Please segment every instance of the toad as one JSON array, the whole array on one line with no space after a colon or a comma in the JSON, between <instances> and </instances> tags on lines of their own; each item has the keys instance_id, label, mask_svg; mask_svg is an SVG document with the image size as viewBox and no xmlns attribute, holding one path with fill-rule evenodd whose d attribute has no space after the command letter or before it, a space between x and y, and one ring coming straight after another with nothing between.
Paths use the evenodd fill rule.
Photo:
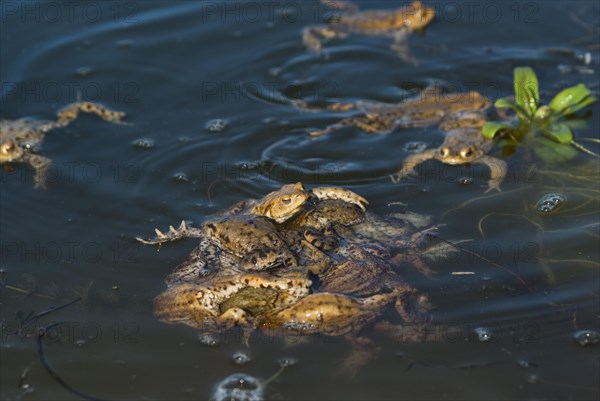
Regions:
<instances>
[{"instance_id":1,"label":"toad","mask_svg":"<svg viewBox=\"0 0 600 401\"><path fill-rule=\"evenodd\" d=\"M36 153L37 148L49 131L58 128L65 127L77 118L80 112L96 114L106 121L118 124L125 124L122 120L126 113L111 110L99 104L91 102L77 102L68 105L58 112L56 121L44 121L25 118L14 120L0 119L0 164L11 163L26 163L35 169L34 188L45 187L45 179L51 160L41 155Z\"/></svg>"},{"instance_id":2,"label":"toad","mask_svg":"<svg viewBox=\"0 0 600 401\"><path fill-rule=\"evenodd\" d=\"M506 175L507 169L506 161L487 155L487 153L494 145L494 140L488 139L482 136L480 128L458 128L448 131L443 143L439 148L426 150L420 153L410 155L404 159L402 169L390 177L395 184L404 178L414 174L416 166L430 159L435 159L445 164L454 165L483 164L489 168L490 172L490 178L487 184L487 188L486 193L492 190L501 191L500 186Z\"/></svg>"},{"instance_id":3,"label":"toad","mask_svg":"<svg viewBox=\"0 0 600 401\"><path fill-rule=\"evenodd\" d=\"M421 1L414 1L409 5L391 11L381 10L360 12L354 4L348 1L332 1L322 0L321 2L329 6L333 6L339 14L326 25L309 26L303 30L303 43L309 51L320 53L323 47L322 41L337 38L345 38L352 34L371 36L393 37L391 48L403 60L415 64L416 60L411 56L406 45L407 35L411 32L423 29L434 19L435 15L434 9L423 5Z\"/></svg>"}]
</instances>

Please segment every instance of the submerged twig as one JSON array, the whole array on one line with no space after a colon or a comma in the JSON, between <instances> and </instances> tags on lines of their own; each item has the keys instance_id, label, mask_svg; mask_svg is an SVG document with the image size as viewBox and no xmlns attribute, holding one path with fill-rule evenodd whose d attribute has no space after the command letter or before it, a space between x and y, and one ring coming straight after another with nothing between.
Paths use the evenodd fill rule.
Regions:
<instances>
[{"instance_id":1,"label":"submerged twig","mask_svg":"<svg viewBox=\"0 0 600 401\"><path fill-rule=\"evenodd\" d=\"M52 328L60 326L64 322L58 322L40 329L37 336L37 353L40 361L43 366L53 379L58 383L64 388L73 394L90 401L104 401L104 400L88 395L74 388L64 381L58 374L50 365L45 355L43 345L43 338L47 333Z\"/></svg>"},{"instance_id":2,"label":"submerged twig","mask_svg":"<svg viewBox=\"0 0 600 401\"><path fill-rule=\"evenodd\" d=\"M485 238L483 227L483 222L489 217L494 215L503 216L517 217L522 218L529 222L543 232L544 230L542 226L531 219L525 216L516 214L491 212L482 217L479 221L477 227L478 225L478 230L483 238L484 236Z\"/></svg>"},{"instance_id":3,"label":"submerged twig","mask_svg":"<svg viewBox=\"0 0 600 401\"><path fill-rule=\"evenodd\" d=\"M516 193L528 188L526 187L520 187L509 191L497 192L493 194L485 195L472 198L468 200L453 208L446 211L442 214L441 218L443 218L448 214L454 211L459 210L474 202L485 199L489 199L508 194Z\"/></svg>"},{"instance_id":4,"label":"submerged twig","mask_svg":"<svg viewBox=\"0 0 600 401\"><path fill-rule=\"evenodd\" d=\"M494 266L498 267L507 272L513 276L523 285L528 288L529 288L528 284L524 281L522 277L508 268L500 264L493 261L465 248L451 242L435 234L430 233L426 233L426 236L438 239L447 244L461 251L466 253L477 257L484 261L488 262Z\"/></svg>"}]
</instances>

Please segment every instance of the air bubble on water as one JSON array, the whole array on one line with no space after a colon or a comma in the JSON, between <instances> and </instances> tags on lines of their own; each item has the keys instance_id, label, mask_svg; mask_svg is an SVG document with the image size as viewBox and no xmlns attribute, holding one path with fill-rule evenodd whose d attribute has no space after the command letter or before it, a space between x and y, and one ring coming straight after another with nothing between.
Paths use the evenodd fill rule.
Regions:
<instances>
[{"instance_id":1,"label":"air bubble on water","mask_svg":"<svg viewBox=\"0 0 600 401\"><path fill-rule=\"evenodd\" d=\"M190 141L190 138L187 136L180 136L178 139L179 142L186 143Z\"/></svg>"},{"instance_id":2,"label":"air bubble on water","mask_svg":"<svg viewBox=\"0 0 600 401\"><path fill-rule=\"evenodd\" d=\"M122 40L117 40L115 43L116 46L122 48L128 48L132 47L133 43L133 41L128 39L120 39Z\"/></svg>"},{"instance_id":3,"label":"air bubble on water","mask_svg":"<svg viewBox=\"0 0 600 401\"><path fill-rule=\"evenodd\" d=\"M293 366L297 364L297 359L290 357L285 357L278 360L278 363L280 367L284 368Z\"/></svg>"},{"instance_id":4,"label":"air bubble on water","mask_svg":"<svg viewBox=\"0 0 600 401\"><path fill-rule=\"evenodd\" d=\"M592 330L581 330L574 333L573 338L579 345L583 346L592 345L600 342L600 332Z\"/></svg>"},{"instance_id":5,"label":"air bubble on water","mask_svg":"<svg viewBox=\"0 0 600 401\"><path fill-rule=\"evenodd\" d=\"M476 334L478 341L483 343L488 342L490 342L494 337L494 332L491 328L483 327L478 327L474 329L474 333Z\"/></svg>"},{"instance_id":6,"label":"air bubble on water","mask_svg":"<svg viewBox=\"0 0 600 401\"><path fill-rule=\"evenodd\" d=\"M236 373L229 376L216 385L212 395L211 400L216 401L260 401L264 400L264 389L262 383L257 379L249 375L240 373Z\"/></svg>"},{"instance_id":7,"label":"air bubble on water","mask_svg":"<svg viewBox=\"0 0 600 401\"><path fill-rule=\"evenodd\" d=\"M241 351L234 353L232 357L234 363L238 365L245 365L251 362L251 358L248 353L247 353Z\"/></svg>"},{"instance_id":8,"label":"air bubble on water","mask_svg":"<svg viewBox=\"0 0 600 401\"><path fill-rule=\"evenodd\" d=\"M574 69L570 66L565 64L559 64L557 67L560 73L564 74L568 74L572 72L573 70Z\"/></svg>"},{"instance_id":9,"label":"air bubble on water","mask_svg":"<svg viewBox=\"0 0 600 401\"><path fill-rule=\"evenodd\" d=\"M412 142L408 142L403 146L403 150L409 153L420 153L424 151L427 147L427 143L418 141L410 141Z\"/></svg>"},{"instance_id":10,"label":"air bubble on water","mask_svg":"<svg viewBox=\"0 0 600 401\"><path fill-rule=\"evenodd\" d=\"M539 383L540 379L538 375L536 374L530 374L527 379L528 382L534 384L535 384Z\"/></svg>"},{"instance_id":11,"label":"air bubble on water","mask_svg":"<svg viewBox=\"0 0 600 401\"><path fill-rule=\"evenodd\" d=\"M151 138L139 138L135 140L132 143L133 146L142 149L149 149L154 148L155 145L155 141Z\"/></svg>"},{"instance_id":12,"label":"air bubble on water","mask_svg":"<svg viewBox=\"0 0 600 401\"><path fill-rule=\"evenodd\" d=\"M206 333L202 333L198 335L198 341L202 344L206 346L213 347L218 345L220 341L219 340L219 339L212 334Z\"/></svg>"},{"instance_id":13,"label":"air bubble on water","mask_svg":"<svg viewBox=\"0 0 600 401\"><path fill-rule=\"evenodd\" d=\"M550 193L542 196L539 200L536 205L536 210L542 214L546 214L554 212L564 205L567 199L566 196L559 193Z\"/></svg>"},{"instance_id":14,"label":"air bubble on water","mask_svg":"<svg viewBox=\"0 0 600 401\"><path fill-rule=\"evenodd\" d=\"M592 56L590 52L585 52L587 53L578 54L574 57L579 61L581 62L585 65L587 65L591 64L592 58Z\"/></svg>"},{"instance_id":15,"label":"air bubble on water","mask_svg":"<svg viewBox=\"0 0 600 401\"><path fill-rule=\"evenodd\" d=\"M228 120L222 119L213 119L209 121L205 124L205 128L209 131L214 132L220 132L224 130L228 125L229 124Z\"/></svg>"},{"instance_id":16,"label":"air bubble on water","mask_svg":"<svg viewBox=\"0 0 600 401\"><path fill-rule=\"evenodd\" d=\"M75 70L76 74L80 77L86 77L90 76L93 72L93 69L90 67L80 67Z\"/></svg>"},{"instance_id":17,"label":"air bubble on water","mask_svg":"<svg viewBox=\"0 0 600 401\"><path fill-rule=\"evenodd\" d=\"M182 182L188 182L189 180L189 179L186 173L181 172L177 172L173 174L173 178L177 181Z\"/></svg>"},{"instance_id":18,"label":"air bubble on water","mask_svg":"<svg viewBox=\"0 0 600 401\"><path fill-rule=\"evenodd\" d=\"M521 359L519 359L518 361L517 359L517 363L520 367L527 368L533 368L537 367L537 364Z\"/></svg>"},{"instance_id":19,"label":"air bubble on water","mask_svg":"<svg viewBox=\"0 0 600 401\"><path fill-rule=\"evenodd\" d=\"M460 185L468 185L473 183L473 179L470 177L461 177L457 180Z\"/></svg>"},{"instance_id":20,"label":"air bubble on water","mask_svg":"<svg viewBox=\"0 0 600 401\"><path fill-rule=\"evenodd\" d=\"M259 168L260 168L260 163L254 162L240 162L242 163L238 163L237 166L240 170L244 171L248 171L255 170Z\"/></svg>"}]
</instances>

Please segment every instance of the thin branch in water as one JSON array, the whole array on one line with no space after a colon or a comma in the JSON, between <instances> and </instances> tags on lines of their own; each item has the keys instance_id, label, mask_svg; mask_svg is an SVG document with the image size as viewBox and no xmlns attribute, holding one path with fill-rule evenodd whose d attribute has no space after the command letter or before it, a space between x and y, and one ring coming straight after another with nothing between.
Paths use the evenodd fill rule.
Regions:
<instances>
[{"instance_id":1,"label":"thin branch in water","mask_svg":"<svg viewBox=\"0 0 600 401\"><path fill-rule=\"evenodd\" d=\"M480 196L478 197L472 198L468 200L453 208L446 211L442 214L441 218L444 218L448 214L455 211L459 210L474 202L485 199L489 199L508 194L519 192L529 188L530 187L521 187L513 190L493 193L494 194Z\"/></svg>"},{"instance_id":2,"label":"thin branch in water","mask_svg":"<svg viewBox=\"0 0 600 401\"><path fill-rule=\"evenodd\" d=\"M32 319L36 319L36 320L50 313L61 310L78 302L82 300L82 298L77 298L65 304L58 306L52 306L45 310L35 315L34 315Z\"/></svg>"},{"instance_id":3,"label":"thin branch in water","mask_svg":"<svg viewBox=\"0 0 600 401\"><path fill-rule=\"evenodd\" d=\"M529 288L528 284L522 279L522 277L508 268L493 261L465 248L451 242L435 234L430 233L426 233L426 236L438 239L445 243L446 243L461 251L474 256L495 266L507 272L511 275L515 277L523 286Z\"/></svg>"},{"instance_id":4,"label":"thin branch in water","mask_svg":"<svg viewBox=\"0 0 600 401\"><path fill-rule=\"evenodd\" d=\"M567 263L571 264L590 265L597 268L600 268L600 262L582 259L547 259L545 258L540 260L547 263Z\"/></svg>"},{"instance_id":5,"label":"thin branch in water","mask_svg":"<svg viewBox=\"0 0 600 401\"><path fill-rule=\"evenodd\" d=\"M212 200L212 196L211 194L213 185L217 183L218 181L219 180L214 180L214 181L210 183L207 189L207 196L209 203L209 207L212 207L213 205Z\"/></svg>"},{"instance_id":6,"label":"thin branch in water","mask_svg":"<svg viewBox=\"0 0 600 401\"><path fill-rule=\"evenodd\" d=\"M55 381L68 391L84 399L91 401L104 401L104 400L88 395L72 387L62 379L54 369L50 365L45 355L44 350L43 343L43 339L46 335L48 331L55 327L60 326L64 322L57 322L39 330L36 341L37 347L37 354L41 363L46 370Z\"/></svg>"},{"instance_id":7,"label":"thin branch in water","mask_svg":"<svg viewBox=\"0 0 600 401\"><path fill-rule=\"evenodd\" d=\"M504 216L514 217L518 217L524 219L530 223L535 226L542 232L544 232L544 230L542 226L531 219L525 216L521 215L505 213L501 213L491 212L482 217L479 221L477 227L478 225L478 231L480 232L481 236L485 238L483 227L483 222L489 217L493 215Z\"/></svg>"},{"instance_id":8,"label":"thin branch in water","mask_svg":"<svg viewBox=\"0 0 600 401\"><path fill-rule=\"evenodd\" d=\"M22 389L25 383L25 380L28 373L30 369L30 366L27 366L20 375L17 387L18 389Z\"/></svg>"}]
</instances>

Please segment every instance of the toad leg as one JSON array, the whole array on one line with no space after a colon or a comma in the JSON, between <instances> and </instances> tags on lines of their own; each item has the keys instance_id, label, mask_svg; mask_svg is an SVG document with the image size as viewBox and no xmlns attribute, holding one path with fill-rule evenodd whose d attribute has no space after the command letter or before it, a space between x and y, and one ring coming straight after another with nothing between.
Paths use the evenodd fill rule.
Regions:
<instances>
[{"instance_id":1,"label":"toad leg","mask_svg":"<svg viewBox=\"0 0 600 401\"><path fill-rule=\"evenodd\" d=\"M344 38L348 35L329 26L312 26L304 29L303 34L303 43L306 48L310 51L319 54L322 50L322 40L330 40L334 38Z\"/></svg>"},{"instance_id":2,"label":"toad leg","mask_svg":"<svg viewBox=\"0 0 600 401\"><path fill-rule=\"evenodd\" d=\"M59 111L58 115L58 119L54 126L60 127L64 127L77 118L80 112L92 113L97 115L106 121L118 124L127 124L121 120L125 116L125 112L115 111L111 110L99 104L91 102L77 102L68 105Z\"/></svg>"},{"instance_id":3,"label":"toad leg","mask_svg":"<svg viewBox=\"0 0 600 401\"><path fill-rule=\"evenodd\" d=\"M488 182L488 189L485 191L486 193L494 189L501 192L500 185L504 179L507 173L507 163L500 159L485 155L478 159L475 163L484 164L490 169L490 179Z\"/></svg>"},{"instance_id":4,"label":"toad leg","mask_svg":"<svg viewBox=\"0 0 600 401\"><path fill-rule=\"evenodd\" d=\"M138 237L135 238L140 242L147 245L156 244L160 244L164 243L178 240L184 238L199 238L203 237L202 230L197 228L192 227L188 227L184 220L182 221L179 227L176 230L173 226L169 226L169 232L164 233L157 229L155 229L156 237L148 240Z\"/></svg>"},{"instance_id":5,"label":"toad leg","mask_svg":"<svg viewBox=\"0 0 600 401\"><path fill-rule=\"evenodd\" d=\"M311 189L311 192L319 199L336 199L345 201L351 203L355 204L361 208L362 210L366 210L365 205L368 205L369 203L365 198L347 189L338 187L319 187Z\"/></svg>"},{"instance_id":6,"label":"toad leg","mask_svg":"<svg viewBox=\"0 0 600 401\"><path fill-rule=\"evenodd\" d=\"M406 158L404 160L402 169L395 173L390 176L392 182L397 183L404 178L414 174L416 166L428 160L435 158L437 151L436 149L432 149L424 152L410 155Z\"/></svg>"},{"instance_id":7,"label":"toad leg","mask_svg":"<svg viewBox=\"0 0 600 401\"><path fill-rule=\"evenodd\" d=\"M404 29L397 31L394 35L393 43L389 48L394 51L401 60L405 62L414 66L418 66L418 61L411 53L409 49L408 42L408 37L409 33L408 29Z\"/></svg>"},{"instance_id":8,"label":"toad leg","mask_svg":"<svg viewBox=\"0 0 600 401\"><path fill-rule=\"evenodd\" d=\"M45 157L35 154L29 154L26 159L26 162L30 164L35 170L34 183L34 188L46 188L45 182L47 177L48 169L51 163L51 160Z\"/></svg>"}]
</instances>

